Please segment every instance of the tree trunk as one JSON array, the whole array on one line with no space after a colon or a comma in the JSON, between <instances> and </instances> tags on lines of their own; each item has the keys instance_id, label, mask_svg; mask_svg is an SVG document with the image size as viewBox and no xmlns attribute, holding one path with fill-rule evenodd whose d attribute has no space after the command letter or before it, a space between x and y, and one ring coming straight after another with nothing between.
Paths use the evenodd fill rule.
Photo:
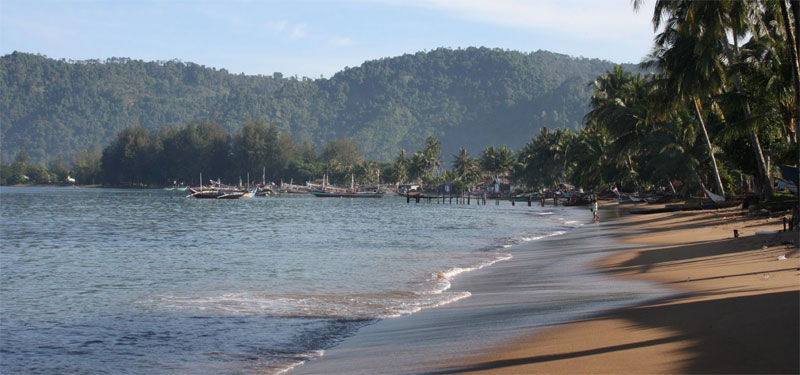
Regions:
<instances>
[{"instance_id":1,"label":"tree trunk","mask_svg":"<svg viewBox=\"0 0 800 375\"><path fill-rule=\"evenodd\" d=\"M638 180L635 176L635 171L633 168L633 164L629 153L626 158L626 163L629 169L631 176L632 181L634 184L636 188L637 192L642 193L642 190L638 182Z\"/></svg>"},{"instance_id":2,"label":"tree trunk","mask_svg":"<svg viewBox=\"0 0 800 375\"><path fill-rule=\"evenodd\" d=\"M693 101L697 116L699 121L706 141L714 172L715 180L720 195L725 196L725 193L721 179L713 149L705 124L699 104L699 99L695 97L691 100Z\"/></svg>"},{"instance_id":3,"label":"tree trunk","mask_svg":"<svg viewBox=\"0 0 800 375\"><path fill-rule=\"evenodd\" d=\"M793 85L795 97L795 112L793 118L793 122L795 126L795 135L792 141L796 143L798 139L797 125L800 120L800 46L798 46L795 36L796 25L793 26L790 18L785 0L779 0L784 27L787 38L787 42L790 52L790 60L792 65L793 79ZM800 4L795 0L792 3L792 9L794 17L800 15Z\"/></svg>"},{"instance_id":4,"label":"tree trunk","mask_svg":"<svg viewBox=\"0 0 800 375\"><path fill-rule=\"evenodd\" d=\"M755 129L751 128L749 132L749 136L756 163L758 170L759 191L762 199L766 200L772 197L773 189L770 182L769 173L757 133ZM744 94L743 86L740 72L734 72L734 83L738 94ZM734 61L734 57L726 38L724 42L726 56L729 64L733 65ZM752 116L749 103L745 102L744 107L745 120L749 120ZM738 40L736 34L733 33L735 47L738 49ZM720 15L720 22L723 24Z\"/></svg>"}]
</instances>

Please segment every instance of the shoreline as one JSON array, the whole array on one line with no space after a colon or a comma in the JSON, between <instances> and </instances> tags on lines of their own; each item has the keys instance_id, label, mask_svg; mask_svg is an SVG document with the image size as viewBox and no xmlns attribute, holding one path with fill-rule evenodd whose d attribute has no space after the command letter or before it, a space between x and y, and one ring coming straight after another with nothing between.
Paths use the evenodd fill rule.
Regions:
<instances>
[{"instance_id":1,"label":"shoreline","mask_svg":"<svg viewBox=\"0 0 800 375\"><path fill-rule=\"evenodd\" d=\"M430 363L426 373L439 374L466 373L497 374L563 373L798 373L800 366L798 336L798 324L800 297L798 232L755 234L783 229L781 220L743 216L741 211L722 210L714 212L693 211L647 215L631 215L612 222L620 242L632 246L593 263L595 269L614 278L654 282L676 291L676 295L602 313L598 316L541 329L531 329L518 338L465 358ZM733 229L738 229L740 236L734 239Z\"/></svg>"},{"instance_id":2,"label":"shoreline","mask_svg":"<svg viewBox=\"0 0 800 375\"><path fill-rule=\"evenodd\" d=\"M609 227L592 222L590 210L582 208L547 206L548 215L566 215L584 223L581 227L562 235L544 238L508 248L513 258L470 273L453 281L451 292L470 291L471 297L439 307L396 318L383 320L362 329L336 346L327 350L323 356L292 369L289 374L345 373L350 374L421 373L443 366L445 358L455 362L518 338L521 332L549 327L597 315L601 311L632 305L674 294L651 282L623 280L599 274L590 267L593 262L629 246L618 242ZM602 213L606 220L618 217L624 210L611 210ZM532 215L543 215L532 211Z\"/></svg>"}]
</instances>

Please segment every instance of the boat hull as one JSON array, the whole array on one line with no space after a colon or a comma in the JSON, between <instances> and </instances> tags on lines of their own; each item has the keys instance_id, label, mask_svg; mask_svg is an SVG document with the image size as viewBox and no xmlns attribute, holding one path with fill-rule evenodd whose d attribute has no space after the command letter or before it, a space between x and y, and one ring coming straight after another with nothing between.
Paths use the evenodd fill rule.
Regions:
<instances>
[{"instance_id":1,"label":"boat hull","mask_svg":"<svg viewBox=\"0 0 800 375\"><path fill-rule=\"evenodd\" d=\"M326 191L312 190L310 193L317 197L338 198L382 198L384 194L383 193L361 192L332 192Z\"/></svg>"},{"instance_id":2,"label":"boat hull","mask_svg":"<svg viewBox=\"0 0 800 375\"><path fill-rule=\"evenodd\" d=\"M238 199L242 197L245 193L236 191L212 190L197 190L190 188L191 194L187 197L193 197L199 199Z\"/></svg>"}]
</instances>

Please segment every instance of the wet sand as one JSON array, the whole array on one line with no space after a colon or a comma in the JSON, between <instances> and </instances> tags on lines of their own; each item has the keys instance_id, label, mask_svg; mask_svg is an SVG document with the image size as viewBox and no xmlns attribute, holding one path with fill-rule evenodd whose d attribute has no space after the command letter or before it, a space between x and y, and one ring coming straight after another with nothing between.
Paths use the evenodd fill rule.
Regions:
<instances>
[{"instance_id":1,"label":"wet sand","mask_svg":"<svg viewBox=\"0 0 800 375\"><path fill-rule=\"evenodd\" d=\"M735 210L715 212L698 211L649 215L633 215L616 222L617 230L625 232L620 240L635 247L607 257L594 264L599 270L623 279L653 281L672 289L678 294L632 307L617 309L601 315L553 327L533 329L511 341L475 352L467 358L447 359L428 363L427 373L443 374L458 373L504 374L567 373L800 373L800 276L797 232L762 234L756 233L784 229L780 218L753 218ZM734 238L733 229L739 230L739 238Z\"/></svg>"},{"instance_id":2,"label":"wet sand","mask_svg":"<svg viewBox=\"0 0 800 375\"><path fill-rule=\"evenodd\" d=\"M293 369L289 374L395 374L422 373L447 365L441 360L464 361L518 339L521 334L568 321L587 318L605 310L638 304L650 299L664 298L675 293L650 281L627 280L602 274L591 267L593 263L631 245L621 243L617 238L621 234L609 229L609 224L600 225L591 221L591 212L586 208L549 207L530 210L531 216L542 215L563 216L586 221L584 226L564 234L532 241L499 251L512 254L513 258L473 272L462 274L453 280L451 292L470 292L471 297L437 308L424 310L407 316L383 320L361 329L358 333L325 352L324 356ZM612 216L616 213L610 210L603 213Z\"/></svg>"}]
</instances>

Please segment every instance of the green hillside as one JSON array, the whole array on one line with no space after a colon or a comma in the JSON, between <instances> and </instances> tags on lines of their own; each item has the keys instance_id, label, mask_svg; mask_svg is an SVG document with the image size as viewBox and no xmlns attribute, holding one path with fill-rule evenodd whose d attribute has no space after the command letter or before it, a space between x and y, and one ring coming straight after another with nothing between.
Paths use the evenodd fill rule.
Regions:
<instances>
[{"instance_id":1,"label":"green hillside","mask_svg":"<svg viewBox=\"0 0 800 375\"><path fill-rule=\"evenodd\" d=\"M20 150L26 150L32 160L48 160L96 145L105 146L124 128L137 124L151 130L194 121L213 120L233 132L247 120L262 120L290 133L297 142L310 141L318 145L332 139L353 138L369 159L388 160L400 149L418 150L430 134L442 140L443 155L453 155L460 146L476 154L487 145L523 146L543 125L552 128L577 128L588 109L588 81L613 67L612 63L595 59L575 58L543 51L528 53L488 48L442 49L370 61L358 67L347 68L328 79L285 77L277 73L272 76L244 76L181 61L151 62L122 58L73 62L18 52L0 58L0 133L2 160L9 160Z\"/></svg>"}]
</instances>

